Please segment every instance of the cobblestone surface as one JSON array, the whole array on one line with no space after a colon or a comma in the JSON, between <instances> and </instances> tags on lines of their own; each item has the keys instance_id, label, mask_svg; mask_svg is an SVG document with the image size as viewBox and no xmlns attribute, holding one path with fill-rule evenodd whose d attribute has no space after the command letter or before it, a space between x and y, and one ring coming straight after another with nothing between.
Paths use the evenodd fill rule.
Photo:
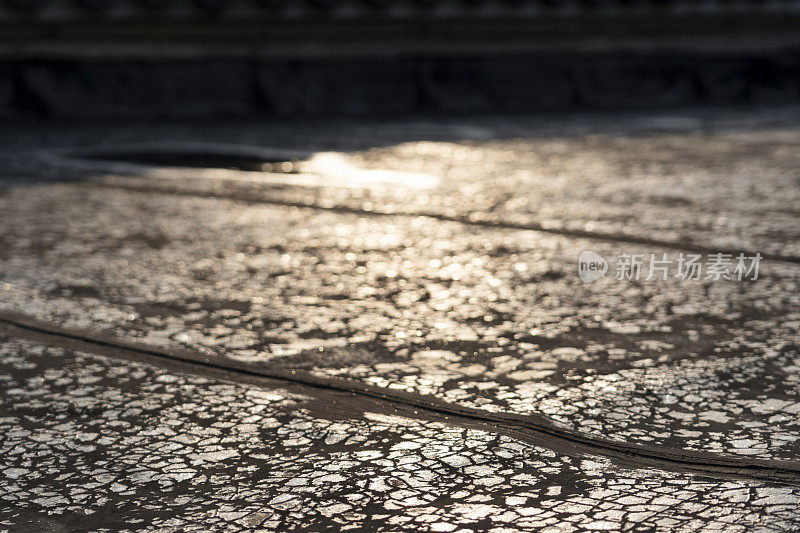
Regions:
<instances>
[{"instance_id":1,"label":"cobblestone surface","mask_svg":"<svg viewBox=\"0 0 800 533\"><path fill-rule=\"evenodd\" d=\"M290 148L317 153L299 162L300 174L81 165L55 157L53 151L127 144L143 138L140 129L50 127L3 137L9 147L2 156L7 188L0 196L0 310L20 313L64 327L100 331L138 343L202 352L210 361L305 372L438 399L488 412L546 416L560 427L594 437L739 458L799 461L800 331L797 250L796 109L674 117L632 116L555 122L487 119L471 124L369 124L199 127L161 126L147 140L168 139ZM4 401L0 451L6 462L0 496L14 503L3 516L8 525L89 524L92 528L154 525L169 529L216 527L315 528L333 524L396 527L412 523L431 530L501 527L528 529L553 524L582 529L638 524L646 528L796 528L796 488L749 481L712 481L677 472L623 468L606 459L548 450L505 436L411 417L358 413L332 417L310 393L190 377L6 338L0 352ZM579 252L590 249L609 259L622 253L675 254L696 248L760 251L786 260L765 259L756 281L614 280L582 283L575 268ZM41 478L29 476L33 457L46 466ZM83 177L64 184L47 179ZM112 506L115 524L103 522Z\"/></svg>"},{"instance_id":2,"label":"cobblestone surface","mask_svg":"<svg viewBox=\"0 0 800 533\"><path fill-rule=\"evenodd\" d=\"M410 527L430 531L525 529L606 530L634 526L647 528L736 531L766 525L771 531L796 528L800 489L749 482L704 480L667 472L617 469L599 457L570 457L488 433L377 413L364 413L362 417L327 420L309 413L310 398L285 390L257 388L179 375L141 364L121 363L7 338L2 343L2 395L10 400L0 410L1 497L0 525L44 530L61 526L98 529L241 530L260 528L271 530L369 527L391 529Z\"/></svg>"}]
</instances>

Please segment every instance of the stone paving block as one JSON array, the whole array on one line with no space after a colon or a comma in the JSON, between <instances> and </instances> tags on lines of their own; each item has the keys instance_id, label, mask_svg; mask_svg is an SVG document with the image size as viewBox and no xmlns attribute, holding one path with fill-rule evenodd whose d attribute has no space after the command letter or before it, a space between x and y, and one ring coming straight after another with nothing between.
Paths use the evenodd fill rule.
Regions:
<instances>
[{"instance_id":1,"label":"stone paving block","mask_svg":"<svg viewBox=\"0 0 800 533\"><path fill-rule=\"evenodd\" d=\"M303 116L348 115L401 115L424 112L481 112L634 109L676 109L697 104L774 103L796 101L800 82L795 53L788 51L730 54L640 51L587 51L557 49L547 53L539 51L471 54L465 51L436 54L411 51L367 58L349 59L334 56L261 59L136 59L17 60L14 68L19 71L19 92L13 103L16 112L60 117L123 116L189 116L262 115Z\"/></svg>"},{"instance_id":2,"label":"stone paving block","mask_svg":"<svg viewBox=\"0 0 800 533\"><path fill-rule=\"evenodd\" d=\"M600 529L646 528L666 531L682 528L700 531L769 526L771 530L791 530L797 525L800 488L753 481L698 478L679 472L618 468L603 457L568 455L483 430L382 412L338 413L324 404L331 401L295 387L245 385L165 370L145 364L117 361L22 340L0 340L0 392L13 400L0 406L0 452L4 458L0 471L0 525L12 529L109 529L183 531L230 531L346 528L385 529L405 528L441 530L500 528L534 532L548 526Z\"/></svg>"},{"instance_id":3,"label":"stone paving block","mask_svg":"<svg viewBox=\"0 0 800 533\"><path fill-rule=\"evenodd\" d=\"M711 112L688 109L682 112L599 114L588 117L569 116L456 120L440 125L419 119L354 122L355 130L337 122L324 129L292 122L253 121L248 127L239 122L216 122L214 127L195 125L192 133L179 125L93 129L80 135L81 146L120 144L190 142L210 145L237 143L265 148L280 147L308 152L341 149L340 167L386 169L394 172L423 171L435 185L419 195L401 187L397 197L367 186L342 186L331 178L310 188L284 180L282 187L246 180L198 180L195 176L151 168L145 173L113 179L114 169L99 169L117 186L181 191L306 205L320 202L324 193L324 205L358 210L368 201L372 210L393 213L430 213L455 219L473 219L495 224L547 229L580 235L589 234L710 250L743 249L786 257L800 257L800 235L794 210L785 206L799 202L795 176L797 158L796 108L784 107L773 110ZM8 149L1 154L10 176L25 175L32 179L75 175L80 169L66 159L53 160L53 149L68 153L75 143L63 137L54 138L28 130L21 134L9 132L2 138ZM88 174L96 177L98 167Z\"/></svg>"},{"instance_id":4,"label":"stone paving block","mask_svg":"<svg viewBox=\"0 0 800 533\"><path fill-rule=\"evenodd\" d=\"M14 76L13 64L9 62L0 62L0 116L8 116L16 113L15 112L12 100L14 93Z\"/></svg>"},{"instance_id":5,"label":"stone paving block","mask_svg":"<svg viewBox=\"0 0 800 533\"><path fill-rule=\"evenodd\" d=\"M267 109L283 115L290 114L310 115L329 114L344 114L365 115L375 113L391 114L413 112L417 107L417 96L411 61L375 59L374 60L284 61L261 62L256 68L261 93Z\"/></svg>"},{"instance_id":6,"label":"stone paving block","mask_svg":"<svg viewBox=\"0 0 800 533\"><path fill-rule=\"evenodd\" d=\"M750 67L751 72L750 77L754 80L749 90L752 101L764 104L779 102L793 102L800 94L800 58L800 54L787 52L774 58L759 58L752 60Z\"/></svg>"},{"instance_id":7,"label":"stone paving block","mask_svg":"<svg viewBox=\"0 0 800 533\"><path fill-rule=\"evenodd\" d=\"M795 245L796 109L764 111L689 117L616 114L584 121L494 118L444 123L352 121L337 123L176 123L142 127L49 125L0 131L5 188L0 196L0 391L0 448L4 456L0 476L0 525L42 528L160 527L167 530L242 528L410 527L539 529L549 525L591 529L796 529L800 480L798 266ZM203 147L210 141L323 152L297 163L300 171L269 182L265 173L217 168L136 167L123 174L102 165L78 181L65 154L95 146L134 146L143 139ZM614 279L582 282L575 265L582 250L602 255L684 253L698 246L769 246L757 280ZM609 239L589 224L607 217L630 227ZM352 184L346 177L370 170L382 171L386 182ZM578 224L583 234L530 223L549 219ZM303 165L312 162L322 179L304 183ZM24 168L38 180L18 181L17 170ZM435 179L411 183L414 175Z\"/></svg>"},{"instance_id":8,"label":"stone paving block","mask_svg":"<svg viewBox=\"0 0 800 533\"><path fill-rule=\"evenodd\" d=\"M630 52L625 53L581 57L583 58L567 62L579 104L583 106L604 108L669 107L678 104L691 105L698 100L690 64L695 61L702 63L702 59L661 56L657 54L650 54ZM742 78L742 83L749 83Z\"/></svg>"},{"instance_id":9,"label":"stone paving block","mask_svg":"<svg viewBox=\"0 0 800 533\"><path fill-rule=\"evenodd\" d=\"M705 64L699 69L698 76L699 89L704 100L725 103L738 100L743 100L749 98L749 90L748 75L750 68L750 61L733 58L720 58Z\"/></svg>"},{"instance_id":10,"label":"stone paving block","mask_svg":"<svg viewBox=\"0 0 800 533\"><path fill-rule=\"evenodd\" d=\"M39 111L45 115L77 118L82 117L132 116L161 117L203 115L242 115L253 111L253 74L247 63L227 60L218 62L203 61L150 62L146 61L132 62L70 62L64 61L28 62L21 66L21 91L25 99L36 103Z\"/></svg>"},{"instance_id":11,"label":"stone paving block","mask_svg":"<svg viewBox=\"0 0 800 533\"><path fill-rule=\"evenodd\" d=\"M423 107L447 111L477 111L489 109L490 101L482 84L485 74L480 60L473 58L448 58L446 59L420 59L417 64L419 90Z\"/></svg>"},{"instance_id":12,"label":"stone paving block","mask_svg":"<svg viewBox=\"0 0 800 533\"><path fill-rule=\"evenodd\" d=\"M354 214L315 213L277 206L248 206L208 199L176 199L108 189L85 191L79 186L15 191L2 200L4 223L17 226L5 236L3 307L73 328L106 331L120 337L174 349L188 348L222 361L236 361L260 368L298 369L391 389L401 384L404 390L473 408L521 414L543 414L562 425L583 433L623 441L751 457L800 459L795 411L800 409L793 372L798 339L796 265L762 264L759 282L667 281L627 282L608 279L585 285L574 272L577 255L588 248L610 258L623 252L661 255L660 249L538 235L523 230L483 229L475 236L456 223L400 217L366 220ZM48 248L59 241L71 243L67 255ZM761 426L766 411L773 417L769 425ZM754 396L750 384L766 387ZM23 236L37 235L32 247ZM71 208L56 209L66 198Z\"/></svg>"},{"instance_id":13,"label":"stone paving block","mask_svg":"<svg viewBox=\"0 0 800 533\"><path fill-rule=\"evenodd\" d=\"M557 53L554 57L546 55L533 55L524 55L496 57L482 62L482 85L485 89L489 101L506 111L549 111L572 108L577 104L574 85L570 81L567 64L569 60L561 59Z\"/></svg>"}]
</instances>

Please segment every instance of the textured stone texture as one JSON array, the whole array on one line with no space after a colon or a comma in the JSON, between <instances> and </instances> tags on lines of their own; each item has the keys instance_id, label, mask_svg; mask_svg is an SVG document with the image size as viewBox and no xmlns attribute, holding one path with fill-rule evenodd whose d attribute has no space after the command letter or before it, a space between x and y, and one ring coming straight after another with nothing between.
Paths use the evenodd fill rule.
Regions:
<instances>
[{"instance_id":1,"label":"textured stone texture","mask_svg":"<svg viewBox=\"0 0 800 533\"><path fill-rule=\"evenodd\" d=\"M22 313L61 328L101 332L146 348L193 352L206 373L163 359L156 363L70 347L68 337L37 339L7 332L0 342L0 524L13 530L72 529L318 529L346 526L442 530L508 528L516 530L619 528L793 531L798 525L800 315L797 193L797 108L763 110L476 119L175 123L19 125L0 131L0 328L7 312ZM575 259L586 249L610 258L622 253L680 254L699 246L768 251L757 281L656 279L579 281ZM305 151L296 173L273 174L217 168L163 168L69 158L72 152L156 142L218 152L221 143ZM577 444L609 441L697 460L708 455L742 467L737 476L709 467L702 475L634 453L623 461L599 443L590 454ZM751 475L766 461L795 473L791 479ZM359 391L346 394L314 386L307 378L349 384ZM543 418L568 437L562 438L520 424ZM283 373L284 380L251 379L241 370ZM470 408L481 417L457 417Z\"/></svg>"},{"instance_id":2,"label":"textured stone texture","mask_svg":"<svg viewBox=\"0 0 800 533\"><path fill-rule=\"evenodd\" d=\"M15 113L13 100L14 92L14 74L13 65L9 62L0 62L0 116L7 116Z\"/></svg>"},{"instance_id":3,"label":"textured stone texture","mask_svg":"<svg viewBox=\"0 0 800 533\"><path fill-rule=\"evenodd\" d=\"M13 531L78 530L249 531L255 528L272 531L356 528L446 531L501 528L533 532L549 526L568 531L631 528L707 531L764 528L789 531L796 527L800 488L745 481L707 480L665 471L618 469L602 458L564 455L487 432L380 413L337 416L332 411L322 414L313 397L283 388L260 388L183 375L140 364L125 363L3 338L0 342L0 392L11 401L0 406L0 500L0 524Z\"/></svg>"},{"instance_id":4,"label":"textured stone texture","mask_svg":"<svg viewBox=\"0 0 800 533\"><path fill-rule=\"evenodd\" d=\"M322 0L296 1L266 0L254 2L244 2L240 0L173 0L169 1L139 0L83 0L67 3L56 0L8 0L0 6L0 21L5 23L39 21L116 21L143 18L155 21L221 16L235 20L257 17L291 21L298 18L327 18L334 21L339 18L362 19L373 22L396 19L406 20L414 16L427 16L434 20L468 18L485 19L513 17L538 18L546 19L560 8L573 8L571 14L595 14L598 7L605 8L606 14L629 13L635 8L638 14L659 15L663 16L673 14L657 5L642 3L631 6L600 0L578 4L569 4L560 0L550 0L546 5L553 11L537 9L538 5L531 2L495 0L452 2L427 1L403 2L388 0ZM744 3L752 14L770 13L770 9L763 9L759 2L752 0ZM716 14L727 12L722 6L710 5L696 10L696 14ZM691 1L679 0L671 4L684 10L698 8ZM793 1L771 7L772 13L784 8L787 13L792 13L791 7L797 3Z\"/></svg>"},{"instance_id":5,"label":"textured stone texture","mask_svg":"<svg viewBox=\"0 0 800 533\"><path fill-rule=\"evenodd\" d=\"M33 102L40 112L47 115L74 118L101 117L160 117L206 115L245 115L254 112L252 72L245 61L210 61L202 60L174 62L94 62L50 61L27 63L20 67L22 91L27 102Z\"/></svg>"},{"instance_id":6,"label":"textured stone texture","mask_svg":"<svg viewBox=\"0 0 800 533\"><path fill-rule=\"evenodd\" d=\"M229 60L198 59L186 60L92 60L58 61L18 60L12 64L21 72L17 108L22 113L61 117L250 116L345 116L396 115L424 112L485 112L605 109L671 108L699 104L740 104L794 102L800 98L800 73L794 53L771 50L753 54L726 54L711 52L649 52L631 51L587 53L561 50L546 52L416 54L408 53L370 58L316 58Z\"/></svg>"},{"instance_id":7,"label":"textured stone texture","mask_svg":"<svg viewBox=\"0 0 800 533\"><path fill-rule=\"evenodd\" d=\"M267 111L282 115L309 115L346 114L365 115L377 112L397 114L417 108L417 94L413 61L376 60L352 60L273 62L258 63L256 74Z\"/></svg>"}]
</instances>

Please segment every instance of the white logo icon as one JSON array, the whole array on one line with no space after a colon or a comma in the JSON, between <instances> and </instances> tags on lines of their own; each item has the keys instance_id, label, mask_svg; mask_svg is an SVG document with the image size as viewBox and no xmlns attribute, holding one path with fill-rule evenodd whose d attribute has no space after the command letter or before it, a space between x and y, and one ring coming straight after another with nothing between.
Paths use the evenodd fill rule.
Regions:
<instances>
[{"instance_id":1,"label":"white logo icon","mask_svg":"<svg viewBox=\"0 0 800 533\"><path fill-rule=\"evenodd\" d=\"M583 251L578 258L578 267L580 279L585 282L591 282L604 277L608 269L608 264L603 257L596 253L591 251Z\"/></svg>"}]
</instances>

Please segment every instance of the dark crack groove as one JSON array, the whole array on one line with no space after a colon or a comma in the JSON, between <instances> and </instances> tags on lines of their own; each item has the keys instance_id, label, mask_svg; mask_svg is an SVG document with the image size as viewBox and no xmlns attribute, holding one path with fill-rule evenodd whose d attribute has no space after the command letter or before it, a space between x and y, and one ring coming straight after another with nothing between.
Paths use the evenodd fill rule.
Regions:
<instances>
[{"instance_id":1,"label":"dark crack groove","mask_svg":"<svg viewBox=\"0 0 800 533\"><path fill-rule=\"evenodd\" d=\"M319 392L339 394L328 408L355 412L381 404L384 409L397 414L500 433L570 455L592 454L609 458L621 466L633 468L649 468L685 472L716 478L740 478L795 485L800 484L800 461L772 460L730 457L718 454L633 444L591 436L558 426L544 416L490 412L449 403L431 397L394 390L389 391L347 379L323 377L304 371L255 366L231 360L219 362L198 353L170 350L133 343L101 334L66 329L16 313L0 311L0 334L34 341L57 347L154 365L186 373L238 382L261 384L277 381L314 389Z\"/></svg>"},{"instance_id":2,"label":"dark crack groove","mask_svg":"<svg viewBox=\"0 0 800 533\"><path fill-rule=\"evenodd\" d=\"M743 254L753 257L758 251L763 259L796 264L800 264L800 256L776 254L741 248L720 249L686 242L682 243L614 233L605 233L559 228L549 228L537 223L516 223L509 221L480 219L481 213L472 212L462 216L423 211L379 211L347 206L328 206L313 202L298 202L265 197L254 197L253 191L244 191L238 194L227 191L223 194L217 192L191 191L146 186L115 184L93 183L84 185L106 188L118 188L141 193L160 193L181 196L227 200L249 204L272 205L312 209L364 216L387 217L426 217L445 222L451 222L474 226L499 229L527 230L576 238L582 238L607 242L645 245L659 248L707 254L722 252L734 255Z\"/></svg>"}]
</instances>

